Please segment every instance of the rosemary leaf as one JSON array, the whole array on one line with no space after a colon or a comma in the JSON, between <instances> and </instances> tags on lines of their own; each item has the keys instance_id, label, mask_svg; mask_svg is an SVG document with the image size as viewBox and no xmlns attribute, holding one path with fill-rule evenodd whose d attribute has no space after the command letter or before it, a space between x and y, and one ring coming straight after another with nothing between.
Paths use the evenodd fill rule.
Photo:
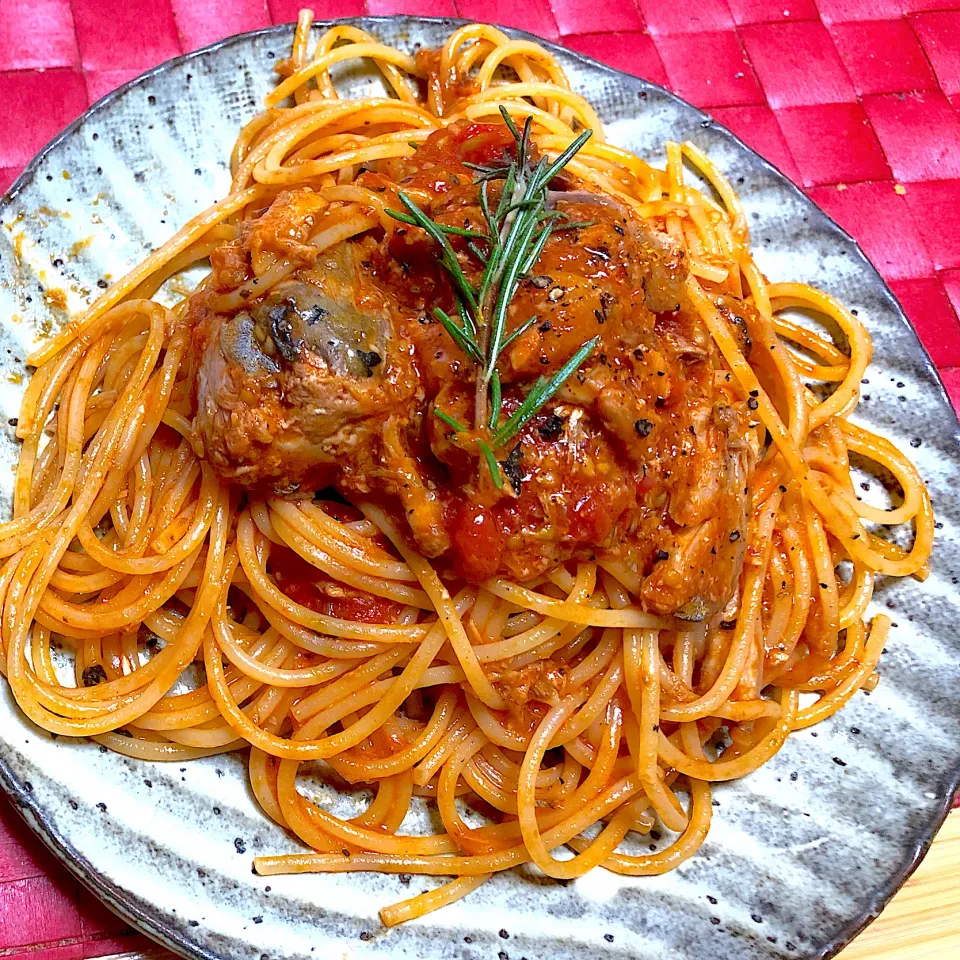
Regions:
<instances>
[{"instance_id":1,"label":"rosemary leaf","mask_svg":"<svg viewBox=\"0 0 960 960\"><path fill-rule=\"evenodd\" d=\"M493 439L493 447L499 448L517 434L555 394L566 381L579 367L598 344L599 338L595 337L586 343L554 374L549 379L540 377L528 395L503 426L498 430Z\"/></svg>"},{"instance_id":2,"label":"rosemary leaf","mask_svg":"<svg viewBox=\"0 0 960 960\"><path fill-rule=\"evenodd\" d=\"M433 409L434 414L442 421L452 428L456 432L466 432L467 428L455 418L435 406Z\"/></svg>"},{"instance_id":3,"label":"rosemary leaf","mask_svg":"<svg viewBox=\"0 0 960 960\"><path fill-rule=\"evenodd\" d=\"M491 397L490 406L489 429L496 430L502 403L502 393L500 377L498 372L495 368L491 377L490 388Z\"/></svg>"},{"instance_id":4,"label":"rosemary leaf","mask_svg":"<svg viewBox=\"0 0 960 960\"><path fill-rule=\"evenodd\" d=\"M459 316L461 321L460 326L463 331L468 334L472 344L477 347L479 353L479 347L476 341L476 337L477 331L475 321L470 311L467 306L461 298L457 297L456 302Z\"/></svg>"},{"instance_id":5,"label":"rosemary leaf","mask_svg":"<svg viewBox=\"0 0 960 960\"><path fill-rule=\"evenodd\" d=\"M491 213L489 205L488 186L488 182L484 182L480 185L479 196L480 207L488 229L488 233L491 243L498 234L497 226Z\"/></svg>"},{"instance_id":6,"label":"rosemary leaf","mask_svg":"<svg viewBox=\"0 0 960 960\"><path fill-rule=\"evenodd\" d=\"M506 108L501 103L499 110L505 123L516 142L519 148L522 142L521 135L515 123Z\"/></svg>"},{"instance_id":7,"label":"rosemary leaf","mask_svg":"<svg viewBox=\"0 0 960 960\"><path fill-rule=\"evenodd\" d=\"M525 120L518 153L518 161L520 165L525 167L528 161L529 151L530 136L532 128L532 116L528 116Z\"/></svg>"},{"instance_id":8,"label":"rosemary leaf","mask_svg":"<svg viewBox=\"0 0 960 960\"><path fill-rule=\"evenodd\" d=\"M454 235L474 239L487 239L487 234L467 229L440 223L433 221L437 229L448 235ZM388 214L394 219L400 222L410 225L417 226L421 225L419 221L413 217L398 211L387 210Z\"/></svg>"},{"instance_id":9,"label":"rosemary leaf","mask_svg":"<svg viewBox=\"0 0 960 960\"><path fill-rule=\"evenodd\" d=\"M446 234L472 239L487 240L487 234L465 228L456 227L452 225L438 224L438 227Z\"/></svg>"},{"instance_id":10,"label":"rosemary leaf","mask_svg":"<svg viewBox=\"0 0 960 960\"><path fill-rule=\"evenodd\" d=\"M434 314L463 352L469 356L478 364L483 363L483 356L478 346L469 334L465 331L447 314L440 307L434 307Z\"/></svg>"},{"instance_id":11,"label":"rosemary leaf","mask_svg":"<svg viewBox=\"0 0 960 960\"><path fill-rule=\"evenodd\" d=\"M477 440L477 444L485 460L493 481L498 490L503 488L503 480L500 467L490 446L482 440Z\"/></svg>"},{"instance_id":12,"label":"rosemary leaf","mask_svg":"<svg viewBox=\"0 0 960 960\"><path fill-rule=\"evenodd\" d=\"M485 266L489 260L487 256L472 240L467 242L467 247L480 263Z\"/></svg>"},{"instance_id":13,"label":"rosemary leaf","mask_svg":"<svg viewBox=\"0 0 960 960\"><path fill-rule=\"evenodd\" d=\"M475 310L476 306L475 292L464 275L455 253L446 237L438 225L426 215L419 207L405 192L401 191L397 196L407 209L417 225L424 229L440 247L442 252L441 263L448 272L458 291ZM389 215L394 216L395 212L387 210Z\"/></svg>"},{"instance_id":14,"label":"rosemary leaf","mask_svg":"<svg viewBox=\"0 0 960 960\"><path fill-rule=\"evenodd\" d=\"M559 222L555 225L553 227L554 232L569 230L574 230L589 227L595 225L598 221L593 220L577 221L571 221L567 222Z\"/></svg>"},{"instance_id":15,"label":"rosemary leaf","mask_svg":"<svg viewBox=\"0 0 960 960\"><path fill-rule=\"evenodd\" d=\"M549 223L535 238L531 247L521 268L520 275L526 275L535 265L541 255L547 241L555 228Z\"/></svg>"},{"instance_id":16,"label":"rosemary leaf","mask_svg":"<svg viewBox=\"0 0 960 960\"><path fill-rule=\"evenodd\" d=\"M538 189L546 187L556 174L564 167L592 136L592 130L586 129L547 167L542 171L537 171L534 176L534 181Z\"/></svg>"},{"instance_id":17,"label":"rosemary leaf","mask_svg":"<svg viewBox=\"0 0 960 960\"><path fill-rule=\"evenodd\" d=\"M507 168L497 168L486 172L478 173L474 178L474 182L477 183L487 182L493 180L505 179L505 177L508 173Z\"/></svg>"},{"instance_id":18,"label":"rosemary leaf","mask_svg":"<svg viewBox=\"0 0 960 960\"><path fill-rule=\"evenodd\" d=\"M501 348L501 352L506 349L509 345L525 333L538 319L535 315L531 317L512 331L503 341Z\"/></svg>"},{"instance_id":19,"label":"rosemary leaf","mask_svg":"<svg viewBox=\"0 0 960 960\"><path fill-rule=\"evenodd\" d=\"M515 167L511 166L508 171L505 179L500 201L496 213L497 221L504 217L505 209L511 202L517 182L517 171Z\"/></svg>"}]
</instances>

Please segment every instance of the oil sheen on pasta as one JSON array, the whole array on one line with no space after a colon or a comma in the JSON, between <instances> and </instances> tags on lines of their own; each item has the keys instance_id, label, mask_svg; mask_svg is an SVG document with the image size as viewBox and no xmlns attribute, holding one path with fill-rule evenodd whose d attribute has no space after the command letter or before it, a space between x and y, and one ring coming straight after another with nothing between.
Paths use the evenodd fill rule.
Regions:
<instances>
[{"instance_id":1,"label":"oil sheen on pasta","mask_svg":"<svg viewBox=\"0 0 960 960\"><path fill-rule=\"evenodd\" d=\"M266 815L303 840L304 853L256 858L258 873L371 871L447 876L451 881L380 911L390 926L465 896L493 873L530 861L551 877L574 878L597 866L634 877L665 872L695 853L710 827L710 783L744 776L768 760L792 731L823 720L875 679L889 620L865 620L876 574L925 577L934 523L923 481L898 448L849 421L872 347L864 325L831 296L799 283L770 283L751 261L747 221L730 185L694 144L668 143L662 171L605 141L599 120L546 50L479 24L457 29L441 49L408 56L345 24L311 39L312 14L303 12L277 88L236 142L231 193L198 216L29 358L37 368L23 399L13 519L0 526L3 667L23 713L54 734L91 738L128 756L176 761L248 748L251 786ZM472 431L449 430L448 421L470 423L477 370L432 311L455 310L450 281L426 232L393 219L401 189L436 221L468 233L483 221L475 167L509 158L516 147L500 107L519 125L531 117L532 151L552 159L587 127L594 135L549 185L550 207L574 227L553 233L508 306L507 333L537 318L499 354L504 417L594 337L595 349L496 457L506 483L495 483ZM301 764L319 759L344 788L373 786L373 802L353 819L338 818L297 791ZM859 501L850 477L850 452L893 472L903 492L886 511ZM390 95L358 101L338 97L330 68L358 57L375 63ZM150 298L173 273L207 260L212 270L192 296L170 310ZM435 799L443 828L422 837L398 832L418 797ZM788 319L797 306L840 327L846 344ZM659 823L675 838L661 851L640 854L637 842ZM913 524L909 550L876 533L877 525ZM468 278L483 268L463 234L453 244ZM71 681L55 666L54 648L74 653ZM181 682L192 662L205 666L203 683ZM685 166L710 185L704 193L684 183ZM464 822L461 803L486 816L481 827Z\"/></svg>"}]
</instances>

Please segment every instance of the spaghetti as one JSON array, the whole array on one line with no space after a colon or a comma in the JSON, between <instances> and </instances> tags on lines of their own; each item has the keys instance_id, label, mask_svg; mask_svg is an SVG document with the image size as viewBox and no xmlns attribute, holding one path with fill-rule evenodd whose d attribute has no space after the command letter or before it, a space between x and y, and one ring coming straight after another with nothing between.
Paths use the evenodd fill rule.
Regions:
<instances>
[{"instance_id":1,"label":"spaghetti","mask_svg":"<svg viewBox=\"0 0 960 960\"><path fill-rule=\"evenodd\" d=\"M599 119L546 50L481 24L458 28L440 50L411 57L348 25L329 29L309 52L312 15L303 13L279 84L236 141L231 194L196 217L29 358L35 368L16 427L22 444L10 521L0 526L2 667L23 713L52 734L87 738L133 758L180 761L249 747L249 782L266 815L301 838L309 852L256 858L258 873L375 871L453 877L452 882L380 911L387 926L423 915L470 893L495 872L531 862L550 877L570 879L599 867L632 877L664 873L695 854L710 827L712 783L746 776L775 755L791 732L823 720L872 682L890 622L882 614L865 621L876 575L924 577L934 535L930 501L916 469L894 445L850 422L872 346L864 324L831 296L800 283L769 283L750 258L747 219L729 182L692 143L669 143L663 172L604 140ZM743 528L700 527L706 549L730 543L733 595L681 606L643 592L647 571L634 555L573 548L520 583L498 559L482 578L433 562L386 500L349 491L352 507L232 482L199 426L196 348L198 302L222 318L270 295L319 256L403 238L396 193L370 180L429 152L439 135L503 136L500 108L528 132L539 154L554 159L586 128L594 135L566 165L565 203L592 203L593 216L645 224L688 264L680 295L706 337L698 362L710 377L702 389L743 411L748 486L738 493ZM373 785L373 802L352 820L334 816L297 790L301 764L318 760L343 783ZM196 297L169 309L150 299L173 273L211 258L222 277L241 243L250 268L232 287L203 281ZM853 491L851 454L891 472L903 490L900 504L885 510L863 503ZM389 96L340 100L331 71L357 57L377 65ZM256 240L256 228L301 188L302 210L282 251ZM398 832L417 798L434 798L444 829L422 837ZM628 844L659 822L678 836L665 850L640 856ZM915 529L909 550L880 535L876 525L909 524ZM372 384L383 356L357 350ZM826 321L818 331L790 319L797 308ZM283 311L272 316L275 350L284 351ZM464 821L464 803L488 816L482 827ZM575 406L577 378L558 397ZM655 423L638 418L635 431L644 440ZM824 332L830 325L843 332L843 349ZM685 181L685 168L697 172L703 191ZM194 664L203 666L202 682L186 682ZM72 655L68 678L58 650Z\"/></svg>"}]
</instances>

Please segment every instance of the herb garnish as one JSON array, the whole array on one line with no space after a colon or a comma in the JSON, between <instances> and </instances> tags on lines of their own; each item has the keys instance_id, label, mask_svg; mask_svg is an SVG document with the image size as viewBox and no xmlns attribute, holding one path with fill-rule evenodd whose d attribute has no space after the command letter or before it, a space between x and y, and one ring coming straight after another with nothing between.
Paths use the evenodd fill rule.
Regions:
<instances>
[{"instance_id":1,"label":"herb garnish","mask_svg":"<svg viewBox=\"0 0 960 960\"><path fill-rule=\"evenodd\" d=\"M554 375L538 378L520 406L501 424L502 391L497 363L503 350L538 320L533 316L506 335L507 312L520 282L533 269L553 231L583 227L563 212L548 208L548 185L593 134L590 129L582 131L552 163L544 156L534 167L530 157L531 117L527 118L521 132L502 105L499 110L516 143L516 157L496 166L465 165L474 170L486 232L436 223L403 190L397 195L407 212L387 210L395 220L424 229L440 250L440 264L450 277L456 302L456 318L435 306L433 313L465 355L473 361L477 368L473 427L478 448L498 489L503 487L503 476L495 452L511 441L580 366L598 343L599 337L586 341ZM478 285L474 286L467 278L448 237L466 238L468 251L484 266ZM468 432L466 426L436 407L433 412L456 433ZM496 180L504 181L497 209L491 209L488 184Z\"/></svg>"}]
</instances>

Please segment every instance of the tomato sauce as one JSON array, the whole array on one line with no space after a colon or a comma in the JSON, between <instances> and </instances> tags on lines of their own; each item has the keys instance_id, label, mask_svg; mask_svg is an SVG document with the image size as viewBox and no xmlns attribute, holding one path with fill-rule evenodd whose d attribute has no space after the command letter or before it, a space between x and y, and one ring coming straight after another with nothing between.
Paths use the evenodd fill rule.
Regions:
<instances>
[{"instance_id":1,"label":"tomato sauce","mask_svg":"<svg viewBox=\"0 0 960 960\"><path fill-rule=\"evenodd\" d=\"M402 608L400 604L350 587L326 577L323 573L290 549L274 545L271 549L269 565L278 588L295 602L315 612L323 615L362 623L379 624L393 623ZM343 505L336 504L337 509Z\"/></svg>"}]
</instances>

